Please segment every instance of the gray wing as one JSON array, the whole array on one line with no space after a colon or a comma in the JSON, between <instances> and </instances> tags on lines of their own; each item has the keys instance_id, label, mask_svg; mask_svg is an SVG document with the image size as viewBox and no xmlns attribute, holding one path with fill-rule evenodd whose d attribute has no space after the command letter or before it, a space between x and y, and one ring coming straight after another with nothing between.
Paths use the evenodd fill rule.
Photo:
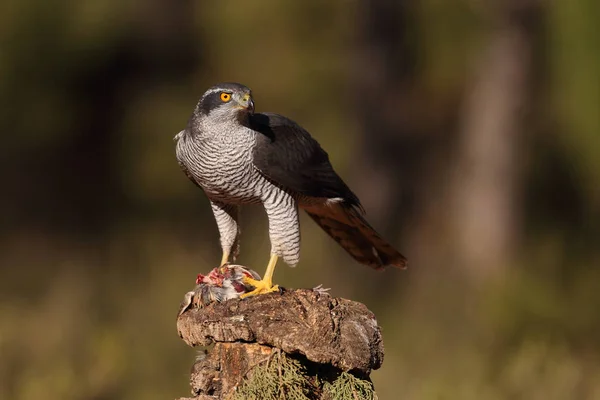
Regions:
<instances>
[{"instance_id":1,"label":"gray wing","mask_svg":"<svg viewBox=\"0 0 600 400\"><path fill-rule=\"evenodd\" d=\"M250 127L259 133L253 155L254 164L262 174L275 183L286 189L311 197L326 198L342 198L346 204L354 206L362 210L359 199L347 186L334 170L330 163L328 155L308 132L293 121L278 114L266 113L257 113L250 116Z\"/></svg>"}]
</instances>

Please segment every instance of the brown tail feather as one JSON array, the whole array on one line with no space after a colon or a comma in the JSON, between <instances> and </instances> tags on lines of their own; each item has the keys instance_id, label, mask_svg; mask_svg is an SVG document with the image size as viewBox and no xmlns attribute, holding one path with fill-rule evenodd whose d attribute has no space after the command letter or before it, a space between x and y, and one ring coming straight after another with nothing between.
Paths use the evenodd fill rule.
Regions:
<instances>
[{"instance_id":1,"label":"brown tail feather","mask_svg":"<svg viewBox=\"0 0 600 400\"><path fill-rule=\"evenodd\" d=\"M307 206L303 207L310 217L358 262L376 269L382 269L389 264L402 268L406 268L407 260L375 231L358 211L351 207L338 203Z\"/></svg>"}]
</instances>

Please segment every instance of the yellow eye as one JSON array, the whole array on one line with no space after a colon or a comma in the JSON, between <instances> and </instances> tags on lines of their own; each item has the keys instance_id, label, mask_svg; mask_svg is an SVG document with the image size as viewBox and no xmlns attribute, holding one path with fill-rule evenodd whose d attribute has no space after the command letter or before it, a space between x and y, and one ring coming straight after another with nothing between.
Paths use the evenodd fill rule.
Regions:
<instances>
[{"instance_id":1,"label":"yellow eye","mask_svg":"<svg viewBox=\"0 0 600 400\"><path fill-rule=\"evenodd\" d=\"M221 93L220 98L223 102L229 102L231 99L231 95L228 93Z\"/></svg>"}]
</instances>

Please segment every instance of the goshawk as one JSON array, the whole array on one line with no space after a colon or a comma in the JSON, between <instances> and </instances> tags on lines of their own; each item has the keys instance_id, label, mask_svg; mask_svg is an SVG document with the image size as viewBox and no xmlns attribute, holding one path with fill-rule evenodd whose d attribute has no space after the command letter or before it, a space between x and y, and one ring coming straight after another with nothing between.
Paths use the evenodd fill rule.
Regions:
<instances>
[{"instance_id":1,"label":"goshawk","mask_svg":"<svg viewBox=\"0 0 600 400\"><path fill-rule=\"evenodd\" d=\"M255 113L251 90L239 83L222 83L209 88L200 99L188 122L186 129L176 135L176 153L179 164L190 180L204 191L209 199L219 230L222 253L221 266L235 259L239 251L239 205L263 203L268 217L271 255L263 280L246 279L256 289L246 295L267 293L279 289L271 281L278 257L292 267L300 261L300 234L298 208L304 209L313 220L358 262L377 269L390 265L406 268L406 259L376 232L364 218L364 211L357 197L336 173L330 163L328 155L306 130L288 118L274 113Z\"/></svg>"}]
</instances>

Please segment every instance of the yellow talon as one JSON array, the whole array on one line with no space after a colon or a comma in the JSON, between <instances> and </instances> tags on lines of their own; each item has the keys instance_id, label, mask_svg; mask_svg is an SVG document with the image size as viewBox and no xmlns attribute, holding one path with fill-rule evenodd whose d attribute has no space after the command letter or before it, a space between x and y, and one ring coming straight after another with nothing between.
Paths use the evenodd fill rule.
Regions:
<instances>
[{"instance_id":1,"label":"yellow talon","mask_svg":"<svg viewBox=\"0 0 600 400\"><path fill-rule=\"evenodd\" d=\"M245 278L243 282L256 288L249 292L245 293L240 296L242 298L263 294L279 291L279 285L272 285L272 282L268 282L264 280L259 281L249 278Z\"/></svg>"},{"instance_id":2,"label":"yellow talon","mask_svg":"<svg viewBox=\"0 0 600 400\"><path fill-rule=\"evenodd\" d=\"M272 278L276 264L278 259L277 255L272 254L269 262L264 276L262 280L255 280L251 278L245 277L243 282L254 287L255 289L247 293L243 294L239 297L244 298L252 296L274 292L279 290L278 285L272 285Z\"/></svg>"}]
</instances>

